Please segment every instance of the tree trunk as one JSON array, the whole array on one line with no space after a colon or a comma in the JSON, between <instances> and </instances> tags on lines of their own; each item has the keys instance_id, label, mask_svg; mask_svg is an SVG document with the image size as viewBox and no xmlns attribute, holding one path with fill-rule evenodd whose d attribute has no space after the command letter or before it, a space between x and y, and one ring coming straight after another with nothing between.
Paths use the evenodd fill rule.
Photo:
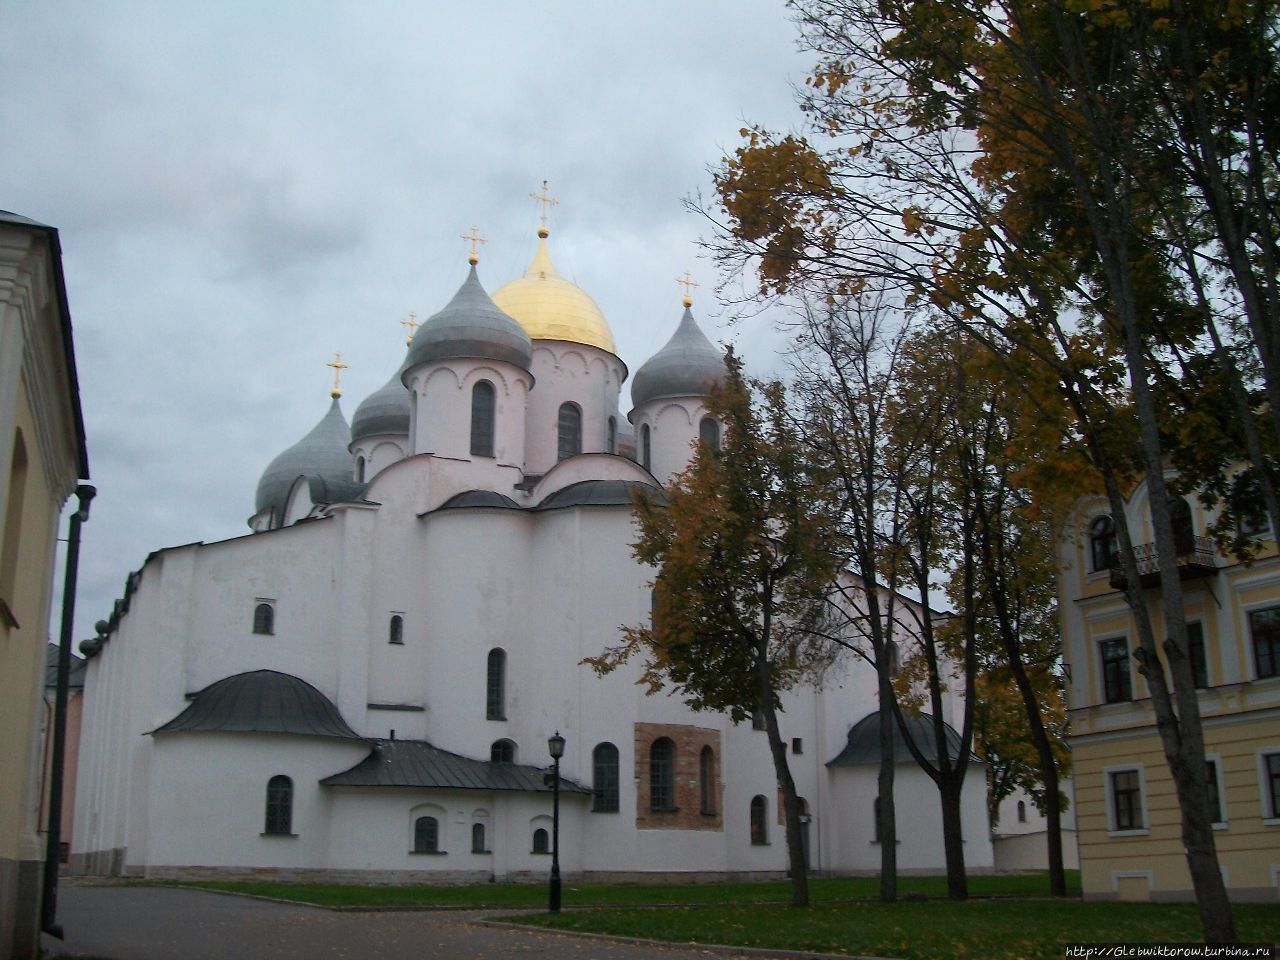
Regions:
<instances>
[{"instance_id":1,"label":"tree trunk","mask_svg":"<svg viewBox=\"0 0 1280 960\"><path fill-rule=\"evenodd\" d=\"M882 643L876 653L879 699L878 733L879 737L880 761L878 776L878 789L875 811L880 850L880 884L879 897L881 902L893 902L897 900L896 817L894 795L894 785L896 766L893 748L893 691L890 672L889 652Z\"/></svg>"},{"instance_id":2,"label":"tree trunk","mask_svg":"<svg viewBox=\"0 0 1280 960\"><path fill-rule=\"evenodd\" d=\"M961 813L961 800L963 777L958 778L951 774L943 777L938 784L942 808L942 822L947 879L948 897L953 900L967 900L967 880L963 844L963 831Z\"/></svg>"},{"instance_id":3,"label":"tree trunk","mask_svg":"<svg viewBox=\"0 0 1280 960\"><path fill-rule=\"evenodd\" d=\"M774 703L772 679L768 658L758 653L757 671L760 677L761 709L765 719L766 731L778 782L783 794L783 809L793 907L809 907L807 873L801 831L797 793L787 758L787 748L781 737Z\"/></svg>"}]
</instances>

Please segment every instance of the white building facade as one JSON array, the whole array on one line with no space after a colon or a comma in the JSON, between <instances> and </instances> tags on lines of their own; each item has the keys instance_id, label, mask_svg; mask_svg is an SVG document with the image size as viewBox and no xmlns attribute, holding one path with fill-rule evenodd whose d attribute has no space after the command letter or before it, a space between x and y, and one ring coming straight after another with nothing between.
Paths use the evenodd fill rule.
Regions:
<instances>
[{"instance_id":1,"label":"white building facade","mask_svg":"<svg viewBox=\"0 0 1280 960\"><path fill-rule=\"evenodd\" d=\"M672 340L636 373L629 416L618 406L628 371L595 302L554 271L543 230L537 255L526 274L489 296L473 268L452 301L417 330L400 370L357 408L349 428L336 399L315 429L266 468L247 537L158 550L133 577L106 628L83 648L89 657L72 866L89 873L154 877L251 876L408 881L543 877L549 867L552 797L544 778L548 736L563 734L561 860L566 876L771 876L787 868L779 795L764 732L715 713L693 713L675 696L646 696L632 667L601 678L581 662L617 642L619 627L649 617L652 571L633 559L632 492L656 490L686 464L699 437L716 443L719 426L706 417L706 396L723 371L722 353L701 332L688 307ZM875 871L874 766L843 755L853 726L875 709L875 676L863 663L839 660L821 685L788 695L781 720L799 793L805 799L810 866L828 872ZM938 870L944 863L937 791L906 763L896 797L903 869ZM972 869L993 865L980 765L965 788L966 857Z\"/></svg>"}]
</instances>

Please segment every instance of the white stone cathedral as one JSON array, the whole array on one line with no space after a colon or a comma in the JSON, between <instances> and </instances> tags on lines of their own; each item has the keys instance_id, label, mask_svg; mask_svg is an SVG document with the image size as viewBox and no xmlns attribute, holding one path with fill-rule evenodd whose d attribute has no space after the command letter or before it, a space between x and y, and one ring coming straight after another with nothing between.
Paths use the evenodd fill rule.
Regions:
<instances>
[{"instance_id":1,"label":"white stone cathedral","mask_svg":"<svg viewBox=\"0 0 1280 960\"><path fill-rule=\"evenodd\" d=\"M72 868L89 873L167 878L211 875L411 881L546 877L550 864L552 796L544 778L551 734L565 737L559 856L566 876L775 876L787 867L778 791L764 732L714 713L694 713L675 696L646 696L630 668L600 678L581 662L619 641L619 627L649 617L651 570L633 559L632 490L660 487L687 465L695 442L718 443L719 427L706 411L707 393L723 374L723 358L686 309L670 341L634 374L628 415L618 406L628 372L597 303L554 270L544 228L530 269L489 296L473 264L452 300L416 330L401 368L357 407L349 427L336 398L313 430L271 462L259 482L249 537L159 549L132 576L108 623L82 647L88 659ZM810 868L831 873L875 870L880 860L872 809L876 790L875 681L869 667L850 656L830 669L822 685L788 695L781 719L799 792ZM943 864L938 792L902 750L896 795L902 869L939 870ZM992 866L982 766L976 766L964 791L966 858L971 869Z\"/></svg>"}]
</instances>

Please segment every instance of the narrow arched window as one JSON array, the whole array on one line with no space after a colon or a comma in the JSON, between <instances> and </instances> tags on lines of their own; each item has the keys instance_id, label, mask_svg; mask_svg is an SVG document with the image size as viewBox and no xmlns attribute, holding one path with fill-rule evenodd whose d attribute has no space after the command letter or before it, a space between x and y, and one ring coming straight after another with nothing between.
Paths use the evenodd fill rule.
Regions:
<instances>
[{"instance_id":1,"label":"narrow arched window","mask_svg":"<svg viewBox=\"0 0 1280 960\"><path fill-rule=\"evenodd\" d=\"M1170 518L1173 528L1176 552L1178 556L1187 556L1195 553L1192 510L1188 501L1182 497L1175 497L1170 502Z\"/></svg>"},{"instance_id":2,"label":"narrow arched window","mask_svg":"<svg viewBox=\"0 0 1280 960\"><path fill-rule=\"evenodd\" d=\"M1017 821L1020 823L1027 823L1027 810L1025 801L1019 800L1017 804Z\"/></svg>"},{"instance_id":3,"label":"narrow arched window","mask_svg":"<svg viewBox=\"0 0 1280 960\"><path fill-rule=\"evenodd\" d=\"M700 441L713 451L720 451L720 425L714 418L705 417L700 421L699 432Z\"/></svg>"},{"instance_id":4,"label":"narrow arched window","mask_svg":"<svg viewBox=\"0 0 1280 960\"><path fill-rule=\"evenodd\" d=\"M755 795L750 802L750 840L753 845L762 845L767 844L767 803L764 795Z\"/></svg>"},{"instance_id":5,"label":"narrow arched window","mask_svg":"<svg viewBox=\"0 0 1280 960\"><path fill-rule=\"evenodd\" d=\"M274 608L269 602L259 602L255 607L253 619L253 634L274 635Z\"/></svg>"},{"instance_id":6,"label":"narrow arched window","mask_svg":"<svg viewBox=\"0 0 1280 960\"><path fill-rule=\"evenodd\" d=\"M650 809L656 811L669 811L676 810L674 769L675 763L675 747L673 741L664 737L656 740L651 744L649 777L650 783Z\"/></svg>"},{"instance_id":7,"label":"narrow arched window","mask_svg":"<svg viewBox=\"0 0 1280 960\"><path fill-rule=\"evenodd\" d=\"M617 747L611 743L605 742L597 745L593 751L593 779L592 812L617 812L619 808L619 755Z\"/></svg>"},{"instance_id":8,"label":"narrow arched window","mask_svg":"<svg viewBox=\"0 0 1280 960\"><path fill-rule=\"evenodd\" d=\"M470 453L474 456L494 457L496 396L493 384L487 380L480 380L473 387L472 392Z\"/></svg>"},{"instance_id":9,"label":"narrow arched window","mask_svg":"<svg viewBox=\"0 0 1280 960\"><path fill-rule=\"evenodd\" d=\"M543 828L539 828L534 830L532 838L532 853L537 854L546 854L550 853L549 837L547 830Z\"/></svg>"},{"instance_id":10,"label":"narrow arched window","mask_svg":"<svg viewBox=\"0 0 1280 960\"><path fill-rule=\"evenodd\" d=\"M395 614L391 616L389 624L389 637L388 642L391 644L401 645L404 643L403 634L403 615Z\"/></svg>"},{"instance_id":11,"label":"narrow arched window","mask_svg":"<svg viewBox=\"0 0 1280 960\"><path fill-rule=\"evenodd\" d=\"M487 852L485 844L485 826L481 823L475 823L472 827L471 834L472 840L471 849L473 853L483 853Z\"/></svg>"},{"instance_id":12,"label":"narrow arched window","mask_svg":"<svg viewBox=\"0 0 1280 960\"><path fill-rule=\"evenodd\" d=\"M28 474L28 461L27 450L21 430L15 430L4 519L3 543L0 547L0 619L11 628L17 627L16 615L8 605L16 604L15 593L21 550L22 528L24 516L24 504Z\"/></svg>"},{"instance_id":13,"label":"narrow arched window","mask_svg":"<svg viewBox=\"0 0 1280 960\"><path fill-rule=\"evenodd\" d=\"M651 432L648 424L643 424L640 431L641 447L641 465L647 470L652 470L651 455Z\"/></svg>"},{"instance_id":14,"label":"narrow arched window","mask_svg":"<svg viewBox=\"0 0 1280 960\"><path fill-rule=\"evenodd\" d=\"M607 423L606 450L610 454L615 454L617 451L617 424L615 416L609 416Z\"/></svg>"},{"instance_id":15,"label":"narrow arched window","mask_svg":"<svg viewBox=\"0 0 1280 960\"><path fill-rule=\"evenodd\" d=\"M1114 520L1109 514L1095 518L1090 525L1089 534L1092 568L1094 572L1109 570L1114 561L1117 553L1117 545Z\"/></svg>"},{"instance_id":16,"label":"narrow arched window","mask_svg":"<svg viewBox=\"0 0 1280 960\"><path fill-rule=\"evenodd\" d=\"M491 762L500 763L513 763L515 760L515 743L508 739L499 739L492 744L490 758Z\"/></svg>"},{"instance_id":17,"label":"narrow arched window","mask_svg":"<svg viewBox=\"0 0 1280 960\"><path fill-rule=\"evenodd\" d=\"M416 819L414 825L414 853L440 853L439 840L439 821L433 816L424 816Z\"/></svg>"},{"instance_id":18,"label":"narrow arched window","mask_svg":"<svg viewBox=\"0 0 1280 960\"><path fill-rule=\"evenodd\" d=\"M487 660L486 707L486 720L505 720L505 676L506 654L501 648L495 648L489 652Z\"/></svg>"},{"instance_id":19,"label":"narrow arched window","mask_svg":"<svg viewBox=\"0 0 1280 960\"><path fill-rule=\"evenodd\" d=\"M277 775L269 779L266 795L265 826L264 833L270 835L292 835L292 825L291 825L293 785L289 776Z\"/></svg>"},{"instance_id":20,"label":"narrow arched window","mask_svg":"<svg viewBox=\"0 0 1280 960\"><path fill-rule=\"evenodd\" d=\"M704 746L700 752L699 761L699 778L700 814L709 816L715 814L715 763L714 752L710 746Z\"/></svg>"},{"instance_id":21,"label":"narrow arched window","mask_svg":"<svg viewBox=\"0 0 1280 960\"><path fill-rule=\"evenodd\" d=\"M356 481L362 484L365 480L366 462L363 456L359 456L356 460Z\"/></svg>"},{"instance_id":22,"label":"narrow arched window","mask_svg":"<svg viewBox=\"0 0 1280 960\"><path fill-rule=\"evenodd\" d=\"M881 801L879 795L873 799L873 842L877 843L881 843Z\"/></svg>"},{"instance_id":23,"label":"narrow arched window","mask_svg":"<svg viewBox=\"0 0 1280 960\"><path fill-rule=\"evenodd\" d=\"M567 402L560 405L558 419L558 460L563 460L582 453L582 416L580 408L572 402Z\"/></svg>"}]
</instances>

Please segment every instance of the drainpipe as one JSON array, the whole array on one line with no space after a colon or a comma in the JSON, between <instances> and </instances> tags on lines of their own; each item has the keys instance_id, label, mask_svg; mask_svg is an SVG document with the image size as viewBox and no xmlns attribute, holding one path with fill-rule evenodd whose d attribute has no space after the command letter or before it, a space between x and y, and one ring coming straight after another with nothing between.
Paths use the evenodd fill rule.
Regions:
<instances>
[{"instance_id":1,"label":"drainpipe","mask_svg":"<svg viewBox=\"0 0 1280 960\"><path fill-rule=\"evenodd\" d=\"M69 677L81 524L88 520L90 503L96 494L96 487L82 483L74 490L79 502L77 511L70 518L68 535L54 711L52 756L49 789L46 856L42 895L41 930L59 939L63 939L63 931L56 918L64 763L66 743L66 724Z\"/></svg>"}]
</instances>

